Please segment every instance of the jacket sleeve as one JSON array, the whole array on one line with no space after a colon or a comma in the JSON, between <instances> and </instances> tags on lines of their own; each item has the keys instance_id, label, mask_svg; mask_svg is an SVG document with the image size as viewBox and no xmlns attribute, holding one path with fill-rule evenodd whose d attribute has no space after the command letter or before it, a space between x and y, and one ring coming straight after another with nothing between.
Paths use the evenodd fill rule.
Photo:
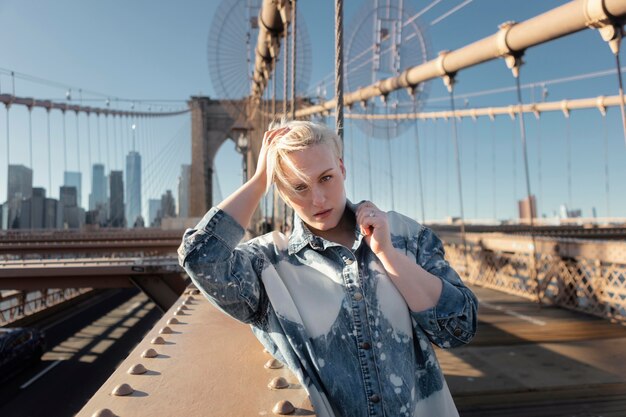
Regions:
<instances>
[{"instance_id":1,"label":"jacket sleeve","mask_svg":"<svg viewBox=\"0 0 626 417\"><path fill-rule=\"evenodd\" d=\"M213 207L194 229L186 229L178 253L179 263L184 268L200 291L218 308L235 319L248 324L257 324L263 317L267 299L260 278L263 265L263 257L258 249L247 243L239 244L244 234L244 230L235 219L217 207Z\"/></svg>"},{"instance_id":2,"label":"jacket sleeve","mask_svg":"<svg viewBox=\"0 0 626 417\"><path fill-rule=\"evenodd\" d=\"M449 348L468 343L473 337L476 331L478 303L477 299L471 290L465 286L457 273L444 258L445 254L442 242L429 228L424 227L417 237L417 263L428 272L440 278L443 284L442 291L438 303L432 308L419 312L411 312L412 316L417 323L425 332L433 343L442 348Z\"/></svg>"}]
</instances>

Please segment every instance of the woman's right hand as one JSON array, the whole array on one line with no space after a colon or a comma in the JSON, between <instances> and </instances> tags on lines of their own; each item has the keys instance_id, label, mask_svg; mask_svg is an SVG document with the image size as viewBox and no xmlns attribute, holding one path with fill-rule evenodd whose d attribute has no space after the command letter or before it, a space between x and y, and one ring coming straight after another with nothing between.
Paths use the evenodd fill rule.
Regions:
<instances>
[{"instance_id":1,"label":"woman's right hand","mask_svg":"<svg viewBox=\"0 0 626 417\"><path fill-rule=\"evenodd\" d=\"M274 138L281 136L287 133L290 129L287 127L280 128L266 131L264 135L262 145L259 154L259 158L257 162L256 170L254 176L254 180L262 184L264 189L267 188L267 157L269 146Z\"/></svg>"}]
</instances>

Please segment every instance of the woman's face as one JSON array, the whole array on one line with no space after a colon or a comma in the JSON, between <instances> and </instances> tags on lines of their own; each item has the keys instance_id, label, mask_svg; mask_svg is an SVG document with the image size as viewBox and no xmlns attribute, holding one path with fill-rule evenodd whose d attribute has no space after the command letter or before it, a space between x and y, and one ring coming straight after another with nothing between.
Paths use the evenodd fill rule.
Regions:
<instances>
[{"instance_id":1,"label":"woman's face","mask_svg":"<svg viewBox=\"0 0 626 417\"><path fill-rule=\"evenodd\" d=\"M304 150L291 153L289 156L294 165L310 180L304 182L287 170L287 179L295 191L289 193L285 193L287 202L304 222L308 225L312 232L329 230L337 226L342 217L345 208L346 200L344 182L346 175L345 168L342 160L336 157L330 147L324 144L318 144Z\"/></svg>"}]
</instances>

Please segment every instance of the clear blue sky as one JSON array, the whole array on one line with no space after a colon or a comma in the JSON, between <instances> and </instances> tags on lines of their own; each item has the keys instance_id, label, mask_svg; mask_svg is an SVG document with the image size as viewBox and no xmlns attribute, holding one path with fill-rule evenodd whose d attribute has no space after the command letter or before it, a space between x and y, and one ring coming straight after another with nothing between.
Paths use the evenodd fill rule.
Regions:
<instances>
[{"instance_id":1,"label":"clear blue sky","mask_svg":"<svg viewBox=\"0 0 626 417\"><path fill-rule=\"evenodd\" d=\"M85 103L103 107L105 96L143 100L179 100L162 104L166 107L182 108L190 95L204 94L218 99L211 82L207 54L208 34L219 1L132 1L88 2L72 0L26 2L14 0L0 0L1 53L0 67L58 83L55 87L16 78L16 95L64 100L67 87L72 87L73 103L79 100L78 88L82 88ZM543 114L539 123L531 116L526 118L532 187L542 212L550 215L569 200L566 150L567 136L571 141L571 205L589 216L593 206L601 217L606 215L604 136L602 118L597 110L574 112L568 122L561 114ZM487 119L465 120L459 124L465 209L466 218L507 217L515 216L515 199L524 197L525 187L518 124L499 116L494 124ZM190 163L190 123L188 115L148 122L127 120L114 126L109 120L109 153L106 157L105 124L101 118L101 147L98 155L96 118L90 118L91 154L85 141L87 118L79 116L80 167L83 172L83 205L87 205L89 162L103 162L117 170L123 166L122 152L128 152L132 138L131 123L137 123L137 142L144 159L145 198L157 198L167 187L175 192L180 163ZM522 21L567 2L554 0L530 1L473 0L445 18L445 14L466 2L462 0L405 1L405 5L417 11L437 3L420 17L420 24L429 39L431 59L438 51L455 49L496 32L498 24L508 20ZM527 51L521 84L542 82L616 68L614 59L597 32L589 30ZM458 214L458 192L450 139L450 121L419 123L426 219ZM349 197L356 200L371 198L384 208L392 208L386 142L375 138L369 142L374 159L369 165L375 172L384 173L373 180L371 197L367 177L368 163L363 133L346 120L346 162L350 170L347 185ZM311 42L311 86L334 70L334 1L299 1ZM515 101L515 91L462 98L466 94L514 86L514 79L500 60L460 72L456 91L460 104L472 107L507 105ZM419 193L416 179L414 126L389 145L393 158L394 209L419 217ZM606 120L611 216L626 216L626 152L617 109L610 109ZM548 101L617 94L616 74L574 82L548 83ZM49 188L46 113L37 109L32 112L34 185ZM28 111L16 105L10 109L10 162L30 165ZM222 195L230 193L241 182L240 159L228 141L218 153L216 162ZM57 197L63 169L62 113L51 112L52 154L52 197ZM78 169L75 114L66 114L67 164L69 171ZM0 108L0 201L6 199L6 110ZM447 109L447 93L439 79L431 82L425 110ZM365 1L348 1L345 7L345 21L348 29ZM4 71L0 73L0 88L3 94L12 91L11 78ZM525 89L524 101L540 97L540 89ZM130 102L111 103L128 110ZM539 183L539 160L543 179ZM113 144L113 129L119 144ZM333 86L327 86L329 97Z\"/></svg>"}]
</instances>

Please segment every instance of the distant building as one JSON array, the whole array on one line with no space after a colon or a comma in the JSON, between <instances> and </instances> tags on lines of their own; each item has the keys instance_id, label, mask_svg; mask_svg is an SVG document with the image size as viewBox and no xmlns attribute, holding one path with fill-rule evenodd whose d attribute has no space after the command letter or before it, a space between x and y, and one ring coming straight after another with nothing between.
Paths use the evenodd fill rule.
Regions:
<instances>
[{"instance_id":1,"label":"distant building","mask_svg":"<svg viewBox=\"0 0 626 417\"><path fill-rule=\"evenodd\" d=\"M559 214L561 218L578 218L582 216L582 210L580 209L568 209L566 205L562 203L559 210Z\"/></svg>"},{"instance_id":2,"label":"distant building","mask_svg":"<svg viewBox=\"0 0 626 417\"><path fill-rule=\"evenodd\" d=\"M124 206L124 196L123 171L111 171L109 177L109 227L125 227Z\"/></svg>"},{"instance_id":3,"label":"distant building","mask_svg":"<svg viewBox=\"0 0 626 417\"><path fill-rule=\"evenodd\" d=\"M161 199L148 199L149 209L149 216L148 223L150 227L156 227L160 225L160 221Z\"/></svg>"},{"instance_id":4,"label":"distant building","mask_svg":"<svg viewBox=\"0 0 626 417\"><path fill-rule=\"evenodd\" d=\"M126 173L125 192L126 210L125 212L128 225L133 227L136 225L143 224L143 219L140 221L137 220L141 217L142 206L141 208L141 157L139 153L135 151L130 151L126 158Z\"/></svg>"},{"instance_id":5,"label":"distant building","mask_svg":"<svg viewBox=\"0 0 626 417\"><path fill-rule=\"evenodd\" d=\"M167 190L165 194L162 195L161 200L161 208L160 212L161 214L160 218L172 217L176 217L176 207L175 200L173 197L171 190Z\"/></svg>"},{"instance_id":6,"label":"distant building","mask_svg":"<svg viewBox=\"0 0 626 417\"><path fill-rule=\"evenodd\" d=\"M46 198L44 204L44 228L49 229L57 229L63 227L63 210L58 200L51 198Z\"/></svg>"},{"instance_id":7,"label":"distant building","mask_svg":"<svg viewBox=\"0 0 626 417\"><path fill-rule=\"evenodd\" d=\"M182 164L181 167L181 173L179 177L178 184L178 216L185 218L189 216L189 195L191 175L191 165Z\"/></svg>"},{"instance_id":8,"label":"distant building","mask_svg":"<svg viewBox=\"0 0 626 417\"><path fill-rule=\"evenodd\" d=\"M33 173L32 169L28 168L23 165L8 165L8 172L7 195L7 202L5 207L7 211L6 216L6 222L7 228L12 229L20 228L20 224L22 207L22 200L29 199L32 195L32 179Z\"/></svg>"},{"instance_id":9,"label":"distant building","mask_svg":"<svg viewBox=\"0 0 626 417\"><path fill-rule=\"evenodd\" d=\"M520 220L525 220L530 221L531 218L536 218L537 216L536 203L536 199L534 195L532 195L524 199L518 201L518 211Z\"/></svg>"},{"instance_id":10,"label":"distant building","mask_svg":"<svg viewBox=\"0 0 626 417\"><path fill-rule=\"evenodd\" d=\"M15 197L22 199L26 199L32 197L33 170L22 165L9 165L8 170L8 174L7 201Z\"/></svg>"},{"instance_id":11,"label":"distant building","mask_svg":"<svg viewBox=\"0 0 626 417\"><path fill-rule=\"evenodd\" d=\"M107 200L107 178L105 174L105 168L103 164L93 164L92 173L92 181L91 192L89 196L89 210L93 210L97 209L102 206L106 206Z\"/></svg>"},{"instance_id":12,"label":"distant building","mask_svg":"<svg viewBox=\"0 0 626 417\"><path fill-rule=\"evenodd\" d=\"M85 212L77 203L77 189L73 186L60 186L60 206L62 211L63 227L73 229L82 228L85 222Z\"/></svg>"},{"instance_id":13,"label":"distant building","mask_svg":"<svg viewBox=\"0 0 626 417\"><path fill-rule=\"evenodd\" d=\"M37 187L32 189L32 195L30 198L22 200L22 204L20 214L20 229L42 229L44 226L45 204L46 196L46 189Z\"/></svg>"},{"instance_id":14,"label":"distant building","mask_svg":"<svg viewBox=\"0 0 626 417\"><path fill-rule=\"evenodd\" d=\"M83 202L82 197L82 172L75 172L65 171L64 174L64 185L67 186L76 188L76 195L77 201L76 206L82 207Z\"/></svg>"}]
</instances>

